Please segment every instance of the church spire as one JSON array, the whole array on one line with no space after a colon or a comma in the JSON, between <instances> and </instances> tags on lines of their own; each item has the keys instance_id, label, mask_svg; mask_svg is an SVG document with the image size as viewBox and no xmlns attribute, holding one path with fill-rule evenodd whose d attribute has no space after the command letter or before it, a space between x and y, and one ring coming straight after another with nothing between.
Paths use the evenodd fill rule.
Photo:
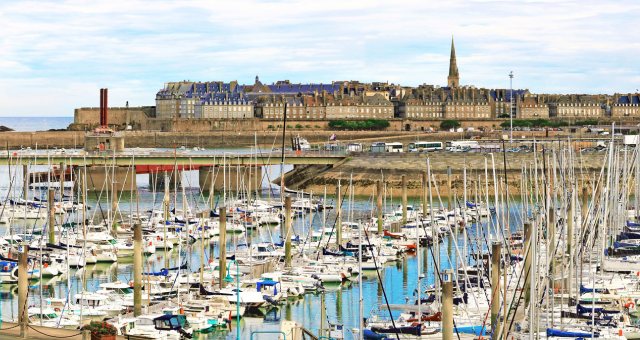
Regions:
<instances>
[{"instance_id":1,"label":"church spire","mask_svg":"<svg viewBox=\"0 0 640 340\"><path fill-rule=\"evenodd\" d=\"M450 63L449 68L449 72L448 76L447 81L449 87L458 87L459 85L459 71L458 73L454 42L453 37L452 35L451 48Z\"/></svg>"}]
</instances>

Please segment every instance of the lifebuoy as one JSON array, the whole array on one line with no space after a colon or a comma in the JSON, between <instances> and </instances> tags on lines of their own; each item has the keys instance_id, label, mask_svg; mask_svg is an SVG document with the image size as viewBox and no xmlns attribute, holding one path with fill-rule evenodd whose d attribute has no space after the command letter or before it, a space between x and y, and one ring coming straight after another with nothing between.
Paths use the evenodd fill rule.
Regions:
<instances>
[{"instance_id":1,"label":"lifebuoy","mask_svg":"<svg viewBox=\"0 0 640 340\"><path fill-rule=\"evenodd\" d=\"M628 299L624 306L625 308L630 309L635 308L635 304L633 300L632 299Z\"/></svg>"}]
</instances>

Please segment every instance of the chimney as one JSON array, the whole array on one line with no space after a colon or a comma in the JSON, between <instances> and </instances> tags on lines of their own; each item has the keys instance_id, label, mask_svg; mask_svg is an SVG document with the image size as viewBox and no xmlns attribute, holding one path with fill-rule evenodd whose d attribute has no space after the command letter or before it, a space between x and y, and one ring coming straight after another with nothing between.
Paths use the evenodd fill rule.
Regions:
<instances>
[{"instance_id":1,"label":"chimney","mask_svg":"<svg viewBox=\"0 0 640 340\"><path fill-rule=\"evenodd\" d=\"M100 91L100 99L99 118L99 125L100 127L104 126L104 89L101 88Z\"/></svg>"},{"instance_id":2,"label":"chimney","mask_svg":"<svg viewBox=\"0 0 640 340\"><path fill-rule=\"evenodd\" d=\"M103 127L107 128L108 126L108 90L109 89L105 88L103 94L104 99L103 118Z\"/></svg>"}]
</instances>

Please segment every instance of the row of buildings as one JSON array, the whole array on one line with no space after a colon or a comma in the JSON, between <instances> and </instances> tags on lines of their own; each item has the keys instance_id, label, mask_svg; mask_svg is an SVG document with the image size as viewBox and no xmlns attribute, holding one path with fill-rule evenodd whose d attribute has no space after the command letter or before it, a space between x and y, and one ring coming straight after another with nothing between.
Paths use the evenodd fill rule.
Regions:
<instances>
[{"instance_id":1,"label":"row of buildings","mask_svg":"<svg viewBox=\"0 0 640 340\"><path fill-rule=\"evenodd\" d=\"M603 117L640 117L640 94L590 95L569 94L565 95L532 94L527 90L493 89L477 88L473 86L461 86L454 45L452 40L447 86L422 85L417 87L407 87L386 83L362 83L355 81L336 81L329 84L293 84L288 81L280 81L267 85L262 83L256 75L254 85L242 85L235 82L195 82L187 81L167 83L156 95L156 118L165 119L198 118L215 119L240 119L259 118L279 120L283 118L286 106L287 119L312 120L355 119L373 118L380 119L402 118L416 120L451 119L487 119L509 117L532 119L547 118L585 119Z\"/></svg>"},{"instance_id":2,"label":"row of buildings","mask_svg":"<svg viewBox=\"0 0 640 340\"><path fill-rule=\"evenodd\" d=\"M335 82L331 84L292 84L286 80L264 86L256 77L256 83L250 86L218 82L182 82L168 83L156 96L156 118L167 119L185 118L230 119L241 119L258 118L282 120L286 105L287 119L312 120L355 119L373 118L380 119L401 118L417 120L450 119L487 119L508 117L510 110L515 118L531 119L556 117L570 119L583 119L603 117L640 117L640 94L590 95L560 95L534 94L526 90L492 89L476 88L471 86L445 87L427 85L411 88L379 83L375 84L363 84L356 82Z\"/></svg>"}]
</instances>

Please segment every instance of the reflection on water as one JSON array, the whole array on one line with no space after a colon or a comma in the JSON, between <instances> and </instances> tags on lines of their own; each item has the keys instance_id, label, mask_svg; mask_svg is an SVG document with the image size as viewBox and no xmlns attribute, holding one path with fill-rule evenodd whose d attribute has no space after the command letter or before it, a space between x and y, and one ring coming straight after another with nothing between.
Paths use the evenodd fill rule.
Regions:
<instances>
[{"instance_id":1,"label":"reflection on water","mask_svg":"<svg viewBox=\"0 0 640 340\"><path fill-rule=\"evenodd\" d=\"M351 329L358 327L358 286L357 277L353 277L355 281L340 285L328 286L325 295L307 294L304 298L270 310L265 315L244 317L241 322L242 338L249 338L251 331L279 330L281 320L295 320L311 331L317 334L320 327L320 314L321 298L325 299L327 318L331 323L344 323L347 338L352 338ZM91 265L81 269L70 269L66 275L30 282L28 302L30 306L37 306L48 297L66 298L86 289L90 291L97 290L101 283L115 281L130 282L133 278L132 258L125 258L116 263ZM385 303L384 294L390 304L413 303L418 280L417 259L415 255L410 255L395 263L387 265L377 273L373 271L363 271L363 290L365 318ZM159 251L143 258L143 271L157 271L166 266L174 267L186 262L190 271L199 271L201 246L198 242L182 247L180 251L176 248L167 252ZM232 255L238 244L254 241L279 241L280 230L279 226L261 227L246 234L228 235L227 254ZM0 289L0 310L3 320L15 320L17 312L17 284L1 284ZM125 194L120 203L120 210L124 212L159 208L161 197L143 189L140 193L139 206ZM434 251L422 247L420 251L422 272L427 276L422 283L423 288L434 283ZM441 260L439 271L450 267L450 263L454 263L457 256L449 237L438 247ZM366 219L370 214L370 200L363 198L344 205L353 207L355 219ZM189 204L200 209L205 206L206 197L197 190L191 189L186 192ZM309 216L294 220L294 230L303 240L309 231ZM204 258L206 263L219 252L218 239L206 240ZM200 336L202 338L213 339L234 338L236 326L234 322L229 330ZM98 208L95 195L89 201L93 208L89 213L99 217L110 204L104 200ZM41 227L45 221L39 221L28 225L16 224L14 231ZM468 240L483 239L484 235L475 235L475 226L471 225L468 230ZM321 227L322 216L313 216L313 228L317 230ZM327 221L335 221L335 211L329 211ZM74 221L78 217L71 213L64 221ZM183 206L180 194L175 201L178 207ZM388 200L389 207L395 207L400 202ZM456 240L461 246L464 237L460 234ZM6 232L6 227L0 226L0 233ZM259 337L255 339L267 339L272 337L267 336ZM471 247L470 252L480 251ZM383 283L379 285L378 276Z\"/></svg>"}]
</instances>

